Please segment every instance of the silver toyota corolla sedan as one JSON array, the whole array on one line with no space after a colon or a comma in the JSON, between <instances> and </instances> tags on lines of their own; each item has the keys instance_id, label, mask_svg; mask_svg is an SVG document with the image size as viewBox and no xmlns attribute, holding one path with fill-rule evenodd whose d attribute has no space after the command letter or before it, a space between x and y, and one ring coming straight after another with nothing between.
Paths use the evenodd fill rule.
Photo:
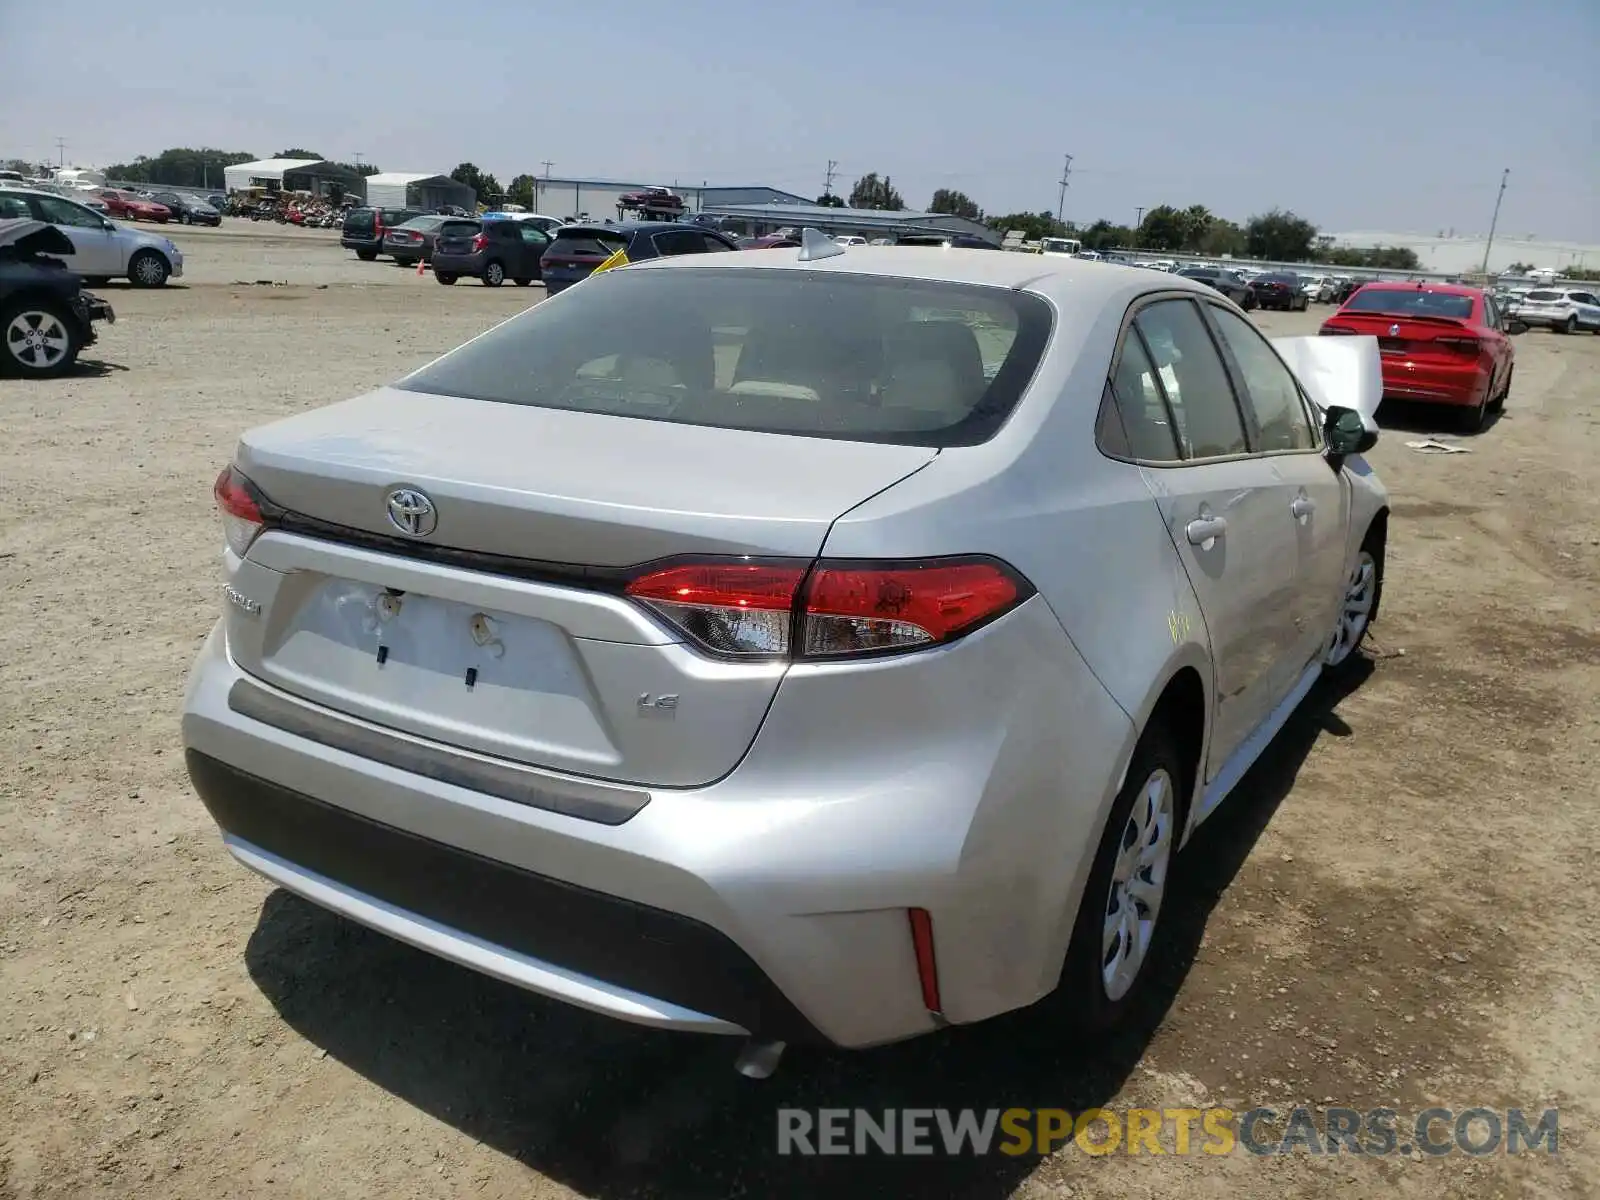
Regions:
<instances>
[{"instance_id":1,"label":"silver toyota corolla sedan","mask_svg":"<svg viewBox=\"0 0 1600 1200\"><path fill-rule=\"evenodd\" d=\"M246 432L214 487L226 532L224 614L193 667L182 724L190 777L236 859L282 887L414 946L536 992L646 1026L745 1035L747 1070L768 1070L782 1044L815 1041L859 1048L1008 1012L1062 988L1086 1028L1114 1024L1141 992L1176 850L1234 786L1323 671L1349 660L1379 607L1388 499L1361 456L1375 438L1355 409L1322 408L1236 305L1204 284L1132 268L947 248L841 247L808 234L803 248L667 258L604 273L488 331L387 388Z\"/></svg>"}]
</instances>

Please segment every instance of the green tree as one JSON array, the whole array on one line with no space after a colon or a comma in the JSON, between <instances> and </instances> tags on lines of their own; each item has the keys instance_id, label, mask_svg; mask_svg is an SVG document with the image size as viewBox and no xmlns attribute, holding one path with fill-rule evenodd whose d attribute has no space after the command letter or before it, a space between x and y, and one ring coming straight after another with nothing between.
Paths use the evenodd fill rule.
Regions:
<instances>
[{"instance_id":1,"label":"green tree","mask_svg":"<svg viewBox=\"0 0 1600 1200\"><path fill-rule=\"evenodd\" d=\"M818 206L827 207L834 207L841 208L846 207L846 203L844 199L836 195L830 193L826 193L817 197L815 202Z\"/></svg>"},{"instance_id":2,"label":"green tree","mask_svg":"<svg viewBox=\"0 0 1600 1200\"><path fill-rule=\"evenodd\" d=\"M1245 227L1248 254L1255 258L1286 262L1301 262L1309 260L1317 232L1313 224L1291 212L1274 209L1267 213L1251 217Z\"/></svg>"},{"instance_id":3,"label":"green tree","mask_svg":"<svg viewBox=\"0 0 1600 1200\"><path fill-rule=\"evenodd\" d=\"M1137 244L1140 248L1170 251L1177 251L1183 246L1188 230L1186 214L1169 205L1162 205L1151 209L1145 214L1137 233Z\"/></svg>"},{"instance_id":4,"label":"green tree","mask_svg":"<svg viewBox=\"0 0 1600 1200\"><path fill-rule=\"evenodd\" d=\"M900 193L893 188L891 178L886 175L881 178L874 171L858 179L850 194L849 208L901 211L906 207Z\"/></svg>"},{"instance_id":5,"label":"green tree","mask_svg":"<svg viewBox=\"0 0 1600 1200\"><path fill-rule=\"evenodd\" d=\"M961 191L941 188L935 191L929 204L928 211L934 213L954 215L974 220L983 220L983 211L971 198Z\"/></svg>"},{"instance_id":6,"label":"green tree","mask_svg":"<svg viewBox=\"0 0 1600 1200\"><path fill-rule=\"evenodd\" d=\"M1075 234L1075 227L1069 222L1059 222L1051 212L1043 211L1038 213L1013 213L986 218L986 224L991 228L1004 234L1013 230L1022 230L1027 240L1037 240L1043 237L1065 237Z\"/></svg>"},{"instance_id":7,"label":"green tree","mask_svg":"<svg viewBox=\"0 0 1600 1200\"><path fill-rule=\"evenodd\" d=\"M507 188L506 197L507 201L531 210L536 207L537 180L533 175L524 173L514 177Z\"/></svg>"},{"instance_id":8,"label":"green tree","mask_svg":"<svg viewBox=\"0 0 1600 1200\"><path fill-rule=\"evenodd\" d=\"M1234 222L1222 218L1212 217L1197 247L1200 253L1207 255L1237 257L1246 254L1247 240L1244 231Z\"/></svg>"},{"instance_id":9,"label":"green tree","mask_svg":"<svg viewBox=\"0 0 1600 1200\"><path fill-rule=\"evenodd\" d=\"M276 152L272 157L280 158L324 161L324 157L318 153L300 148L293 148Z\"/></svg>"},{"instance_id":10,"label":"green tree","mask_svg":"<svg viewBox=\"0 0 1600 1200\"><path fill-rule=\"evenodd\" d=\"M492 200L500 198L504 193L497 179L491 174L482 172L476 165L469 162L462 162L450 174L450 178L473 189L480 203L488 203Z\"/></svg>"},{"instance_id":11,"label":"green tree","mask_svg":"<svg viewBox=\"0 0 1600 1200\"><path fill-rule=\"evenodd\" d=\"M210 148L170 148L155 156L139 156L133 162L115 164L106 168L107 179L121 182L154 184L172 187L221 188L224 184L224 167L252 161L258 157L253 153L224 151Z\"/></svg>"},{"instance_id":12,"label":"green tree","mask_svg":"<svg viewBox=\"0 0 1600 1200\"><path fill-rule=\"evenodd\" d=\"M1119 248L1131 247L1134 243L1134 231L1126 226L1114 224L1104 218L1094 223L1078 235L1085 249L1101 252Z\"/></svg>"},{"instance_id":13,"label":"green tree","mask_svg":"<svg viewBox=\"0 0 1600 1200\"><path fill-rule=\"evenodd\" d=\"M1206 236L1215 219L1207 207L1203 205L1192 205L1183 212L1183 236L1181 248L1187 250L1200 250L1204 245Z\"/></svg>"}]
</instances>

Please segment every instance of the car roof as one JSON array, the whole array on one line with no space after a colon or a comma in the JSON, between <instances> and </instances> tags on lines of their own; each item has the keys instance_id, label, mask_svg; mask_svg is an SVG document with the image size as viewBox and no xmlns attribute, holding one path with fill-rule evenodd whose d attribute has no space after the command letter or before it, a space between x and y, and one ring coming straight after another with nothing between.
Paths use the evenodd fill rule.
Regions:
<instances>
[{"instance_id":1,"label":"car roof","mask_svg":"<svg viewBox=\"0 0 1600 1200\"><path fill-rule=\"evenodd\" d=\"M618 233L631 235L641 232L650 232L686 229L696 232L720 232L692 222L632 221L622 221L609 224L590 222L584 222L565 225L559 230L560 234Z\"/></svg>"}]
</instances>

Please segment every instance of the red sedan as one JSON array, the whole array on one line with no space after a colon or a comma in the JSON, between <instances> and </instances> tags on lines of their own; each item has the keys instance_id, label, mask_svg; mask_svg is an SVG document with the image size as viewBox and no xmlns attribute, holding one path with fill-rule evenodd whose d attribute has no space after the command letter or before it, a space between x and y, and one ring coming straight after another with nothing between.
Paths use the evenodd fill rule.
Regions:
<instances>
[{"instance_id":1,"label":"red sedan","mask_svg":"<svg viewBox=\"0 0 1600 1200\"><path fill-rule=\"evenodd\" d=\"M172 213L166 206L125 191L113 189L103 189L95 194L103 201L110 216L130 220L145 220L165 224L170 220Z\"/></svg>"},{"instance_id":2,"label":"red sedan","mask_svg":"<svg viewBox=\"0 0 1600 1200\"><path fill-rule=\"evenodd\" d=\"M1482 428L1488 412L1502 406L1510 390L1515 353L1505 328L1507 321L1481 288L1435 283L1374 283L1362 285L1320 329L1322 335L1370 335L1378 337L1385 397L1455 406L1463 431L1475 433Z\"/></svg>"}]
</instances>

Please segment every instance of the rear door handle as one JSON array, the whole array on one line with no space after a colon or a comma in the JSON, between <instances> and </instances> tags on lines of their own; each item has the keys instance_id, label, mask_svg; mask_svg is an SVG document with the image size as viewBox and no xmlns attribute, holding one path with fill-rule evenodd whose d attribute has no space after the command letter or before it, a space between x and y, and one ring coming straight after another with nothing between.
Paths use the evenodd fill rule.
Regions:
<instances>
[{"instance_id":1,"label":"rear door handle","mask_svg":"<svg viewBox=\"0 0 1600 1200\"><path fill-rule=\"evenodd\" d=\"M1315 504L1308 496L1297 496L1291 504L1291 512L1296 519L1304 519L1310 516L1315 510Z\"/></svg>"},{"instance_id":2,"label":"rear door handle","mask_svg":"<svg viewBox=\"0 0 1600 1200\"><path fill-rule=\"evenodd\" d=\"M1219 517L1194 519L1187 524L1185 532L1189 542L1194 545L1201 546L1225 535L1227 524L1226 519Z\"/></svg>"}]
</instances>

